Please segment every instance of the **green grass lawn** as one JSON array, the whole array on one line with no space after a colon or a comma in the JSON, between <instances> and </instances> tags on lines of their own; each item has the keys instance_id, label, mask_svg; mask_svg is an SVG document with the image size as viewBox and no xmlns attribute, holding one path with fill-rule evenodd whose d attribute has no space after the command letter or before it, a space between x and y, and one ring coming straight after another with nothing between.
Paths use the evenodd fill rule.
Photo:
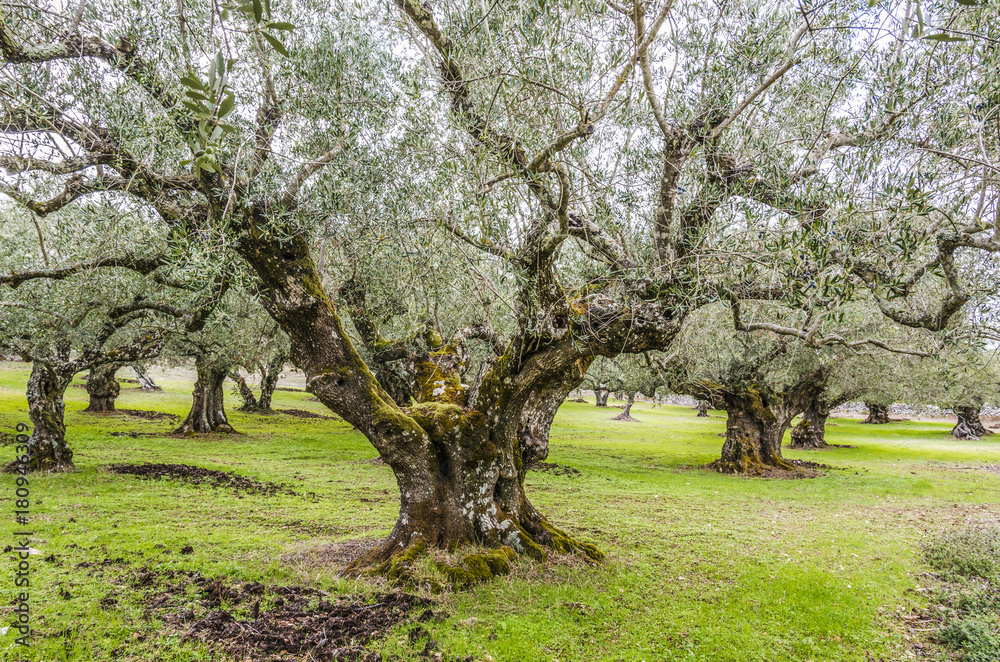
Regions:
<instances>
[{"instance_id":1,"label":"green grass lawn","mask_svg":"<svg viewBox=\"0 0 1000 662\"><path fill-rule=\"evenodd\" d=\"M596 568L567 557L543 564L520 560L511 575L471 589L432 596L447 617L421 624L427 634L403 623L370 647L409 660L436 649L444 660L590 660L833 661L904 660L913 657L901 615L923 605L927 569L920 557L920 540L956 525L1000 519L999 442L955 442L947 424L907 422L872 427L842 418L827 430L827 441L857 448L785 453L786 457L819 461L836 467L822 477L804 480L760 480L718 475L698 467L718 457L725 418L698 419L690 409L637 404L632 412L642 423L611 422L616 411L568 402L555 420L549 461L578 469L580 475L530 474L528 495L553 522L606 551L610 562ZM239 414L230 396L230 419L240 435L179 438L165 436L176 423L84 414L86 391L69 388L66 418L77 473L31 477L33 547L30 603L35 636L28 651L16 645L14 629L0 637L0 658L7 660L223 660L229 658L164 619L166 611L150 606L156 591L135 584L136 572L194 571L230 582L315 585L335 594L368 594L387 590L383 582L338 579L329 544L386 535L394 523L399 497L389 468L370 462L377 454L364 437L339 420ZM108 472L106 465L127 462L183 463L285 484L298 495L262 496L168 480L144 480ZM186 414L191 383L164 381L164 393L144 393L125 383L117 407ZM28 421L23 389L30 370L23 364L0 364L0 430ZM7 552L0 587L0 627L13 620L15 555ZM0 525L0 545L14 544L14 478L0 477L5 514ZM274 407L329 413L305 393L278 391ZM112 436L110 432L156 432L158 436ZM195 604L197 589L190 587L186 596Z\"/></svg>"}]
</instances>

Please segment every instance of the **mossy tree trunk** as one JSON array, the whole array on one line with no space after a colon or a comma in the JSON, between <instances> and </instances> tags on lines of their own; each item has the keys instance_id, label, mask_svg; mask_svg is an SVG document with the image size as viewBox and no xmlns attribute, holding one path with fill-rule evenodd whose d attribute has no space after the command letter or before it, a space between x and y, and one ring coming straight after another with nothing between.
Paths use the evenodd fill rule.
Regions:
<instances>
[{"instance_id":1,"label":"mossy tree trunk","mask_svg":"<svg viewBox=\"0 0 1000 662\"><path fill-rule=\"evenodd\" d=\"M192 405L189 414L173 434L185 434L219 432L234 432L227 419L224 408L224 392L223 383L228 371L226 367L212 364L200 357L196 361L197 379L194 387Z\"/></svg>"},{"instance_id":2,"label":"mossy tree trunk","mask_svg":"<svg viewBox=\"0 0 1000 662\"><path fill-rule=\"evenodd\" d=\"M607 407L607 403L610 391L606 389L598 387L594 389L595 396L596 402L595 407Z\"/></svg>"},{"instance_id":3,"label":"mossy tree trunk","mask_svg":"<svg viewBox=\"0 0 1000 662\"><path fill-rule=\"evenodd\" d=\"M980 407L973 405L967 405L963 406L957 406L953 408L958 421L950 433L957 439L964 440L977 440L984 436L992 435L995 433L986 428L983 424L980 417Z\"/></svg>"},{"instance_id":4,"label":"mossy tree trunk","mask_svg":"<svg viewBox=\"0 0 1000 662\"><path fill-rule=\"evenodd\" d=\"M549 435L554 418L559 408L571 392L582 384L587 368L592 360L589 356L572 364L560 375L549 384L533 390L524 408L518 428L518 435L521 445L522 465L527 469L533 464L544 461L548 457L549 449Z\"/></svg>"},{"instance_id":5,"label":"mossy tree trunk","mask_svg":"<svg viewBox=\"0 0 1000 662\"><path fill-rule=\"evenodd\" d=\"M886 424L890 422L889 416L888 405L876 402L865 401L865 405L868 410L868 417L861 422L864 424Z\"/></svg>"},{"instance_id":6,"label":"mossy tree trunk","mask_svg":"<svg viewBox=\"0 0 1000 662\"><path fill-rule=\"evenodd\" d=\"M26 394L29 408L28 412L33 428L28 444L29 452L29 471L73 471L75 466L72 460L73 454L68 445L66 438L64 394L74 374L59 371L35 361L28 381Z\"/></svg>"},{"instance_id":7,"label":"mossy tree trunk","mask_svg":"<svg viewBox=\"0 0 1000 662\"><path fill-rule=\"evenodd\" d=\"M791 418L786 409L764 399L758 390L751 387L741 392L729 392L722 397L728 414L725 440L720 459L712 465L721 473L759 475L770 469L793 469L792 465L783 459L781 452L781 443L784 432L788 428Z\"/></svg>"},{"instance_id":8,"label":"mossy tree trunk","mask_svg":"<svg viewBox=\"0 0 1000 662\"><path fill-rule=\"evenodd\" d=\"M472 399L460 379L468 353L459 344L427 337L427 355L414 360L417 405L401 408L377 380L353 344L323 287L304 235L278 240L279 234L257 231L266 222L266 209L260 208L247 219L237 249L260 278L264 306L290 338L293 360L306 374L307 390L365 435L394 474L400 493L399 515L387 540L350 566L348 573L390 562L391 558L424 545L442 547L467 543L502 546L539 559L545 556L544 548L581 553L596 560L603 557L593 545L579 542L550 523L530 502L524 488L525 468L519 433L527 403L536 389L546 390L582 358L669 346L679 330L683 315L666 314L661 307L623 306L602 299L588 300L572 311L552 273L556 243L548 242L525 263L536 280L525 285L540 295L523 297L525 332L516 334L483 376ZM600 338L590 333L592 328L601 328ZM547 306L539 313L539 301Z\"/></svg>"},{"instance_id":9,"label":"mossy tree trunk","mask_svg":"<svg viewBox=\"0 0 1000 662\"><path fill-rule=\"evenodd\" d=\"M698 382L677 385L677 389L683 390L692 395L720 404L728 412L725 442L719 460L711 465L721 473L760 475L773 470L791 470L795 467L782 457L781 446L783 436L794 417L818 397L826 386L827 368L820 368L799 376L795 381L780 388L769 385L760 371L750 371L750 377L737 377L729 384Z\"/></svg>"},{"instance_id":10,"label":"mossy tree trunk","mask_svg":"<svg viewBox=\"0 0 1000 662\"><path fill-rule=\"evenodd\" d=\"M86 387L89 397L89 406L82 411L93 413L106 413L115 411L115 401L120 393L120 385L116 379L116 373L121 366L115 364L105 364L91 368L88 378Z\"/></svg>"},{"instance_id":11,"label":"mossy tree trunk","mask_svg":"<svg viewBox=\"0 0 1000 662\"><path fill-rule=\"evenodd\" d=\"M829 446L825 440L825 425L831 409L830 404L821 399L814 399L806 408L799 423L791 430L789 447L797 449L817 449Z\"/></svg>"}]
</instances>

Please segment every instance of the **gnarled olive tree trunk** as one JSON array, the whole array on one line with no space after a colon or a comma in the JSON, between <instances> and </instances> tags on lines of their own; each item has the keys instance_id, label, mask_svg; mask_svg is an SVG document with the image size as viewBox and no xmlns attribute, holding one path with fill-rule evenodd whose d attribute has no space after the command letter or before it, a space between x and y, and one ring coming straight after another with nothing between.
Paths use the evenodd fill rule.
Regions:
<instances>
[{"instance_id":1,"label":"gnarled olive tree trunk","mask_svg":"<svg viewBox=\"0 0 1000 662\"><path fill-rule=\"evenodd\" d=\"M228 371L226 367L212 364L199 357L196 361L197 379L194 388L192 406L189 414L173 434L186 434L216 432L234 432L227 419L224 409L224 392L223 383Z\"/></svg>"},{"instance_id":2,"label":"gnarled olive tree trunk","mask_svg":"<svg viewBox=\"0 0 1000 662\"><path fill-rule=\"evenodd\" d=\"M26 395L29 407L29 418L34 428L28 442L29 471L73 471L75 466L72 460L73 456L65 437L66 429L64 422L64 394L74 374L60 372L35 361L27 385ZM14 468L14 464L6 466L7 471Z\"/></svg>"},{"instance_id":3,"label":"gnarled olive tree trunk","mask_svg":"<svg viewBox=\"0 0 1000 662\"><path fill-rule=\"evenodd\" d=\"M722 396L727 413L726 437L719 460L712 466L721 473L760 475L769 469L793 469L792 465L783 459L781 452L782 437L794 415L786 404L773 397L765 399L757 389L750 387L737 391L727 390Z\"/></svg>"},{"instance_id":4,"label":"gnarled olive tree trunk","mask_svg":"<svg viewBox=\"0 0 1000 662\"><path fill-rule=\"evenodd\" d=\"M271 412L272 397L276 388L279 377L287 359L286 355L280 354L273 357L266 365L261 375L260 396L257 402L257 407L259 411Z\"/></svg>"},{"instance_id":5,"label":"gnarled olive tree trunk","mask_svg":"<svg viewBox=\"0 0 1000 662\"><path fill-rule=\"evenodd\" d=\"M623 308L597 298L580 302L577 308L602 320L602 337L580 342L589 327L583 326L572 335L565 326L571 315L551 316L529 334L515 337L482 379L471 402L461 380L464 353L454 346L429 347L428 354L415 362L419 403L409 408L400 407L374 377L350 339L321 283L305 237L299 234L283 241L259 230L267 210L259 208L246 222L237 249L259 277L264 306L290 338L294 361L306 374L307 390L365 435L394 474L400 491L399 516L386 541L350 566L348 572L388 562L404 550L474 543L495 547L505 545L517 552L541 559L545 547L565 552L576 551L598 560L603 555L592 545L579 542L550 523L531 503L524 490L525 469L518 428L532 392L562 377L567 369L583 357L612 352L604 343L611 343L616 353L630 343L631 352L665 346L678 334L680 320L658 309L647 313L639 306L627 308L629 317L615 318ZM560 292L556 283L539 283L539 290Z\"/></svg>"},{"instance_id":6,"label":"gnarled olive tree trunk","mask_svg":"<svg viewBox=\"0 0 1000 662\"><path fill-rule=\"evenodd\" d=\"M973 405L966 405L964 406L956 406L953 410L957 417L957 422L951 432L956 439L965 440L977 440L984 436L993 435L994 432L986 428L983 424L980 418L980 407Z\"/></svg>"},{"instance_id":7,"label":"gnarled olive tree trunk","mask_svg":"<svg viewBox=\"0 0 1000 662\"><path fill-rule=\"evenodd\" d=\"M865 401L865 405L868 410L868 417L861 422L864 424L886 424L890 422L889 416L888 405L882 403Z\"/></svg>"},{"instance_id":8,"label":"gnarled olive tree trunk","mask_svg":"<svg viewBox=\"0 0 1000 662\"><path fill-rule=\"evenodd\" d=\"M627 402L622 412L610 420L614 420L628 422L640 422L639 420L634 418L630 414L631 409L635 401L635 392L629 392L627 398Z\"/></svg>"},{"instance_id":9,"label":"gnarled olive tree trunk","mask_svg":"<svg viewBox=\"0 0 1000 662\"><path fill-rule=\"evenodd\" d=\"M144 366L140 362L132 365L133 370L140 385L141 390L146 391L162 391L162 388L156 384L152 377L148 375Z\"/></svg>"},{"instance_id":10,"label":"gnarled olive tree trunk","mask_svg":"<svg viewBox=\"0 0 1000 662\"><path fill-rule=\"evenodd\" d=\"M601 388L595 388L594 390L596 402L595 405L597 407L607 407L607 403L610 392L609 390Z\"/></svg>"},{"instance_id":11,"label":"gnarled olive tree trunk","mask_svg":"<svg viewBox=\"0 0 1000 662\"><path fill-rule=\"evenodd\" d=\"M522 464L526 470L533 464L544 461L548 457L549 449L549 435L554 418L559 408L571 392L582 384L587 368L593 359L589 357L577 361L568 367L552 382L532 391L525 405L518 427L518 436L521 444Z\"/></svg>"},{"instance_id":12,"label":"gnarled olive tree trunk","mask_svg":"<svg viewBox=\"0 0 1000 662\"><path fill-rule=\"evenodd\" d=\"M791 430L789 447L797 449L814 449L823 448L828 446L825 440L825 425L831 409L829 403L821 399L815 399L805 408L801 421Z\"/></svg>"},{"instance_id":13,"label":"gnarled olive tree trunk","mask_svg":"<svg viewBox=\"0 0 1000 662\"><path fill-rule=\"evenodd\" d=\"M240 407L240 411L250 412L258 409L257 399L253 391L247 383L245 378L237 367L230 371L229 377L236 383L240 393L241 398L244 404Z\"/></svg>"},{"instance_id":14,"label":"gnarled olive tree trunk","mask_svg":"<svg viewBox=\"0 0 1000 662\"><path fill-rule=\"evenodd\" d=\"M100 413L113 412L115 408L115 401L120 393L120 385L115 377L120 366L116 364L105 364L91 368L88 378L86 387L89 397L89 406L82 411L93 413Z\"/></svg>"},{"instance_id":15,"label":"gnarled olive tree trunk","mask_svg":"<svg viewBox=\"0 0 1000 662\"><path fill-rule=\"evenodd\" d=\"M710 406L708 401L702 400L698 400L696 406L697 413L697 417L708 417L708 411Z\"/></svg>"}]
</instances>

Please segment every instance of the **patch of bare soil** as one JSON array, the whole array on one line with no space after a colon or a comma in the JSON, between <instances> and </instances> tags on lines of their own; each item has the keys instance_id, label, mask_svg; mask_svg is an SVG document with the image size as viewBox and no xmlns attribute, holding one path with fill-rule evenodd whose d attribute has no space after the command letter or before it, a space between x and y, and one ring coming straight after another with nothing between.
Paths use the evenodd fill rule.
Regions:
<instances>
[{"instance_id":1,"label":"patch of bare soil","mask_svg":"<svg viewBox=\"0 0 1000 662\"><path fill-rule=\"evenodd\" d=\"M587 404L586 400L582 398L574 398L576 399L571 399L567 400L567 402L580 403Z\"/></svg>"},{"instance_id":2,"label":"patch of bare soil","mask_svg":"<svg viewBox=\"0 0 1000 662\"><path fill-rule=\"evenodd\" d=\"M179 464L112 464L107 467L110 472L123 475L133 475L141 479L168 479L184 481L194 485L203 485L215 487L226 487L237 491L268 496L279 494L298 496L297 493L280 484L252 479L227 472Z\"/></svg>"},{"instance_id":3,"label":"patch of bare soil","mask_svg":"<svg viewBox=\"0 0 1000 662\"><path fill-rule=\"evenodd\" d=\"M157 571L143 566L131 572L123 580L130 589L141 591L145 597L146 617L160 617L187 639L203 641L236 659L260 662L289 662L293 660L371 662L382 661L380 654L365 649L370 642L383 638L393 626L408 621L424 622L446 616L428 609L433 604L429 599L400 592L378 594L368 597L350 596L333 599L326 592L305 586L269 586L258 582L230 583L224 578L208 578L195 571L179 570Z\"/></svg>"},{"instance_id":4,"label":"patch of bare soil","mask_svg":"<svg viewBox=\"0 0 1000 662\"><path fill-rule=\"evenodd\" d=\"M305 392L305 390L301 388L287 387L276 387L275 389L276 391L295 392Z\"/></svg>"},{"instance_id":5,"label":"patch of bare soil","mask_svg":"<svg viewBox=\"0 0 1000 662\"><path fill-rule=\"evenodd\" d=\"M298 418L309 419L318 419L337 420L336 417L323 415L304 410L296 409L276 409L277 412Z\"/></svg>"},{"instance_id":6,"label":"patch of bare soil","mask_svg":"<svg viewBox=\"0 0 1000 662\"><path fill-rule=\"evenodd\" d=\"M180 420L181 416L169 413L145 410L125 409L116 409L114 414L120 414L131 417L146 420Z\"/></svg>"},{"instance_id":7,"label":"patch of bare soil","mask_svg":"<svg viewBox=\"0 0 1000 662\"><path fill-rule=\"evenodd\" d=\"M827 471L836 468L829 465L803 460L789 460L784 460L794 466L794 470L788 470L768 467L756 474L739 474L744 478L759 478L791 480L814 478L824 476ZM700 468L718 471L719 460L703 466Z\"/></svg>"},{"instance_id":8,"label":"patch of bare soil","mask_svg":"<svg viewBox=\"0 0 1000 662\"><path fill-rule=\"evenodd\" d=\"M581 475L580 471L571 467L554 463L542 462L537 462L528 466L528 470L541 471L539 472L551 473L555 475L570 476L576 476Z\"/></svg>"},{"instance_id":9,"label":"patch of bare soil","mask_svg":"<svg viewBox=\"0 0 1000 662\"><path fill-rule=\"evenodd\" d=\"M288 553L281 556L281 560L291 566L308 569L338 567L345 567L355 560L376 547L383 541L379 538L363 538L340 542L306 550Z\"/></svg>"},{"instance_id":10,"label":"patch of bare soil","mask_svg":"<svg viewBox=\"0 0 1000 662\"><path fill-rule=\"evenodd\" d=\"M236 657L263 662L289 660L291 656L304 656L317 661L381 661L381 654L365 650L365 644L383 638L392 627L408 619L411 611L431 604L426 599L404 593L391 593L374 596L374 604L361 599L330 601L321 598L314 604L307 594L296 594L293 587L284 587L289 596L275 601L275 607L265 612L259 612L259 599L249 619L238 620L221 608L189 625L190 636L204 640Z\"/></svg>"}]
</instances>

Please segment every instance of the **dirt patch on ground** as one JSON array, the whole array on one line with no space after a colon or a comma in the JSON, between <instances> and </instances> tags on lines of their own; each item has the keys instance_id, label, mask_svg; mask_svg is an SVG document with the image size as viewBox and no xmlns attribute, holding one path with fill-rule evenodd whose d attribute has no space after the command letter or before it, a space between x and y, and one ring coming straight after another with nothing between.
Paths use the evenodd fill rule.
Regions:
<instances>
[{"instance_id":1,"label":"dirt patch on ground","mask_svg":"<svg viewBox=\"0 0 1000 662\"><path fill-rule=\"evenodd\" d=\"M276 409L275 411L298 418L309 419L316 419L339 420L334 417L319 414L305 410L295 409Z\"/></svg>"},{"instance_id":2,"label":"dirt patch on ground","mask_svg":"<svg viewBox=\"0 0 1000 662\"><path fill-rule=\"evenodd\" d=\"M158 420L180 420L181 416L169 413L145 410L125 409L117 409L111 414L118 414L140 419L153 421Z\"/></svg>"},{"instance_id":3,"label":"dirt patch on ground","mask_svg":"<svg viewBox=\"0 0 1000 662\"><path fill-rule=\"evenodd\" d=\"M274 391L297 392L305 392L305 389L300 388L288 387L276 387Z\"/></svg>"},{"instance_id":4,"label":"dirt patch on ground","mask_svg":"<svg viewBox=\"0 0 1000 662\"><path fill-rule=\"evenodd\" d=\"M550 473L557 475L570 476L575 476L582 475L580 471L571 467L554 463L542 462L537 462L528 466L528 470Z\"/></svg>"},{"instance_id":5,"label":"dirt patch on ground","mask_svg":"<svg viewBox=\"0 0 1000 662\"><path fill-rule=\"evenodd\" d=\"M743 478L757 478L791 480L814 478L824 476L828 470L836 469L835 467L819 463L801 460L786 460L790 464L794 466L794 470L789 470L768 467L759 473L751 475L745 474L739 474ZM701 467L713 471L718 471L719 460Z\"/></svg>"},{"instance_id":6,"label":"dirt patch on ground","mask_svg":"<svg viewBox=\"0 0 1000 662\"><path fill-rule=\"evenodd\" d=\"M281 556L281 560L291 566L301 569L309 569L339 567L345 567L355 560L376 547L383 541L379 538L364 538L334 543L315 548L288 553Z\"/></svg>"},{"instance_id":7,"label":"dirt patch on ground","mask_svg":"<svg viewBox=\"0 0 1000 662\"><path fill-rule=\"evenodd\" d=\"M122 475L133 475L141 479L169 479L182 481L197 485L228 488L241 492L269 496L277 494L299 495L283 485L270 482L264 482L227 472L179 464L114 464L107 467L110 472Z\"/></svg>"},{"instance_id":8,"label":"dirt patch on ground","mask_svg":"<svg viewBox=\"0 0 1000 662\"><path fill-rule=\"evenodd\" d=\"M186 639L203 641L236 659L260 662L288 662L293 660L381 662L381 655L364 648L370 642L384 638L392 627L407 621L424 622L445 617L445 613L431 611L431 600L401 592L335 598L323 591L306 586L266 585L258 582L230 583L225 577L209 578L196 571L184 570L158 571L154 568L140 567L119 577L116 583L143 594L146 618L160 618Z\"/></svg>"},{"instance_id":9,"label":"dirt patch on ground","mask_svg":"<svg viewBox=\"0 0 1000 662\"><path fill-rule=\"evenodd\" d=\"M275 607L265 612L259 612L259 601L254 603L257 607L248 619L242 620L221 609L193 622L189 627L190 636L204 640L238 658L266 661L287 660L289 655L306 656L312 660L376 661L382 659L380 654L365 650L365 644L383 638L392 627L408 619L411 611L431 603L426 599L403 593L391 593L373 596L374 603L361 599L330 601L321 598L313 604L307 594L294 594L294 587L285 587L290 597L275 601Z\"/></svg>"}]
</instances>

